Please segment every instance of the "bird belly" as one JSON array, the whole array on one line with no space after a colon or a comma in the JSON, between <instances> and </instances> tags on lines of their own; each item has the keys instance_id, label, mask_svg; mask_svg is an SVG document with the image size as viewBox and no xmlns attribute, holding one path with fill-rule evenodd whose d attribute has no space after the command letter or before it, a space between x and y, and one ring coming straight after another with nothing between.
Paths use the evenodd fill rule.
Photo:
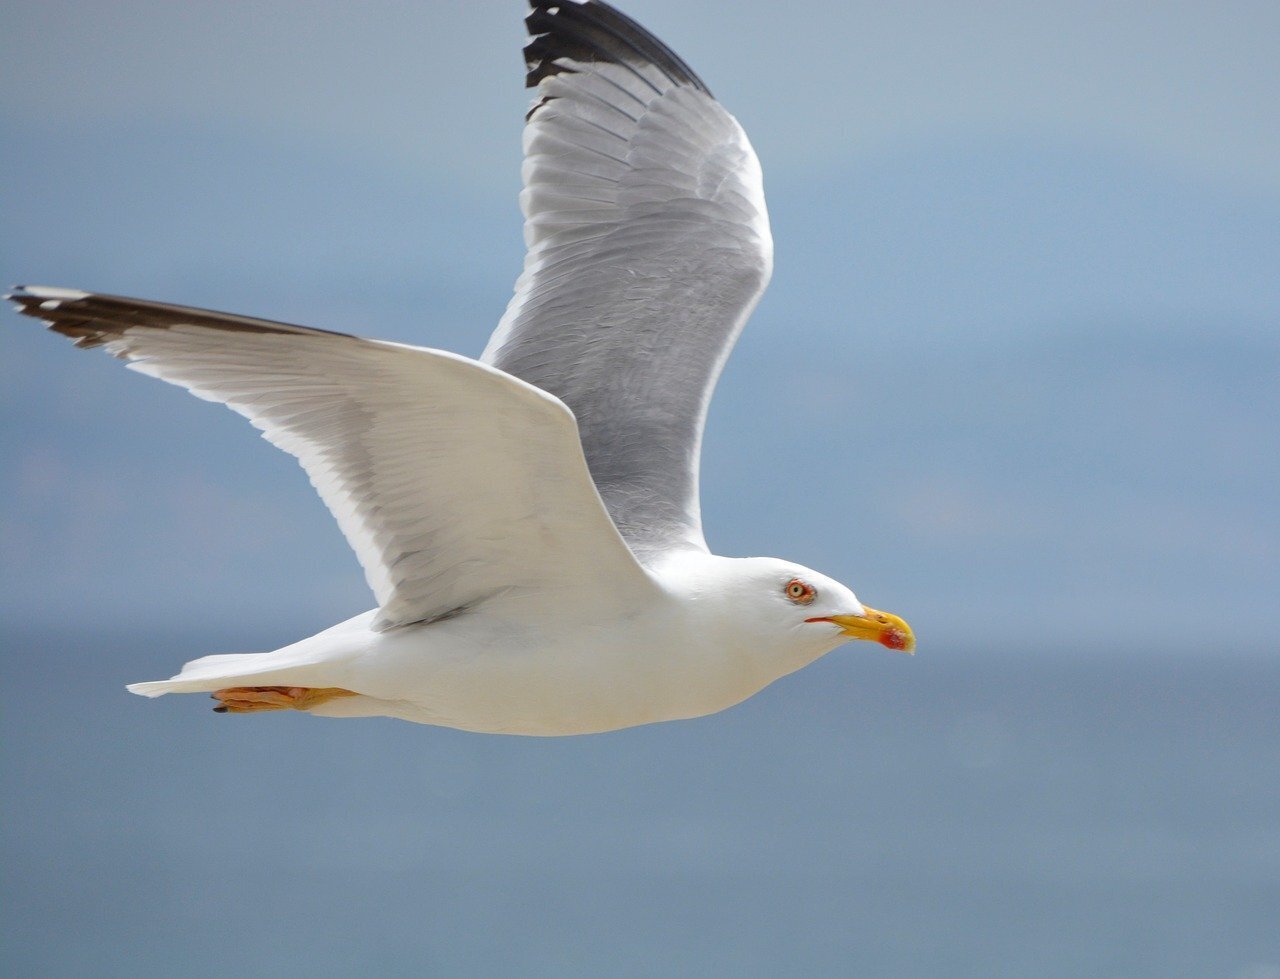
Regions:
<instances>
[{"instance_id":1,"label":"bird belly","mask_svg":"<svg viewBox=\"0 0 1280 979\"><path fill-rule=\"evenodd\" d=\"M380 634L349 666L348 688L364 695L315 712L349 716L374 713L476 732L545 736L593 733L717 712L746 698L768 683L736 667L732 659L670 641L673 637L632 630L594 628L588 623L568 633L559 628L554 642L546 639L535 629L512 623L458 619Z\"/></svg>"}]
</instances>

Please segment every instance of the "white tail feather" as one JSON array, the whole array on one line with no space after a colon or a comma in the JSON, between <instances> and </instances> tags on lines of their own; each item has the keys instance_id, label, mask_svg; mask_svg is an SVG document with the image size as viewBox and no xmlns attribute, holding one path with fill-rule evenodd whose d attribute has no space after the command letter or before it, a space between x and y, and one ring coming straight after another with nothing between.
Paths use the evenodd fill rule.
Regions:
<instances>
[{"instance_id":1,"label":"white tail feather","mask_svg":"<svg viewBox=\"0 0 1280 979\"><path fill-rule=\"evenodd\" d=\"M333 686L333 663L299 662L296 651L289 649L273 653L217 654L204 657L187 663L177 675L168 680L152 681L129 684L126 689L141 696L156 697L169 693L203 693L236 686ZM286 657L279 655L286 652L293 654Z\"/></svg>"}]
</instances>

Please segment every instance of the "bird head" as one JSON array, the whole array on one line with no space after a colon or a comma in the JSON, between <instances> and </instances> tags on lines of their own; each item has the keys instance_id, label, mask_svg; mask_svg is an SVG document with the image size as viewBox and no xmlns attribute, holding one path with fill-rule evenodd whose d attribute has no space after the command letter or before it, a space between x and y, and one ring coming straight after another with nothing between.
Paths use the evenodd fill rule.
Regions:
<instances>
[{"instance_id":1,"label":"bird head","mask_svg":"<svg viewBox=\"0 0 1280 979\"><path fill-rule=\"evenodd\" d=\"M795 650L809 660L851 640L870 640L896 651L913 653L916 639L909 625L899 616L863 605L848 587L825 575L791 562L771 558L717 559L730 563L715 576L732 595L737 629L756 638L764 638L769 645Z\"/></svg>"},{"instance_id":2,"label":"bird head","mask_svg":"<svg viewBox=\"0 0 1280 979\"><path fill-rule=\"evenodd\" d=\"M910 626L897 615L872 608L861 603L850 589L829 577L805 568L789 565L775 574L775 584L787 606L785 613L797 620L795 627L810 636L840 643L850 640L870 640L893 650L914 653L915 639Z\"/></svg>"}]
</instances>

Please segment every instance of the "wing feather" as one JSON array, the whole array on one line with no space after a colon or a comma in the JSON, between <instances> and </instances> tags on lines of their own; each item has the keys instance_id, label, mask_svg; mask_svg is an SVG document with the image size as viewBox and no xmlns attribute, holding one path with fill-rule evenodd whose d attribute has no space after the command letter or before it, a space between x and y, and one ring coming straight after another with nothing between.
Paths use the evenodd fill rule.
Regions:
<instances>
[{"instance_id":1,"label":"wing feather","mask_svg":"<svg viewBox=\"0 0 1280 979\"><path fill-rule=\"evenodd\" d=\"M355 551L381 607L374 626L383 629L446 616L512 592L568 588L584 606L626 605L648 594L652 584L609 519L588 474L571 412L556 398L503 372L454 354L216 312L75 291L32 287L11 295L21 312L48 321L53 330L124 359L134 369L186 388L199 397L227 405L250 420L274 445L297 457Z\"/></svg>"},{"instance_id":2,"label":"wing feather","mask_svg":"<svg viewBox=\"0 0 1280 979\"><path fill-rule=\"evenodd\" d=\"M697 491L699 451L706 410L718 373L772 272L772 247L758 161L742 129L685 63L643 28L599 0L531 0L528 84L538 90L525 127L522 205L528 253L512 301L481 359L556 395L575 412L589 469L616 525L642 561L673 547L704 548Z\"/></svg>"}]
</instances>

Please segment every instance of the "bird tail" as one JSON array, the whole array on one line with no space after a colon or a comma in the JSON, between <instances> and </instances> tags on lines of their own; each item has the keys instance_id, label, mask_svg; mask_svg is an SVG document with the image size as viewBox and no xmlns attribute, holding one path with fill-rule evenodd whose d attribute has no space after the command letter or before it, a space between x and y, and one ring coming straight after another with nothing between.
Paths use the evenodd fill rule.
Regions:
<instances>
[{"instance_id":1,"label":"bird tail","mask_svg":"<svg viewBox=\"0 0 1280 979\"><path fill-rule=\"evenodd\" d=\"M327 664L301 660L295 650L288 648L266 653L214 654L186 663L177 675L167 680L140 682L127 685L128 691L142 696L155 697L170 693L194 693L211 692L228 687L277 685L308 687L325 687L339 685L329 682L333 677L333 662Z\"/></svg>"},{"instance_id":2,"label":"bird tail","mask_svg":"<svg viewBox=\"0 0 1280 979\"><path fill-rule=\"evenodd\" d=\"M129 684L126 689L141 696L154 697L169 693L209 693L229 687L254 686L288 686L324 688L348 687L350 663L364 648L363 642L368 634L368 623L374 613L368 612L337 624L313 636L269 652L247 653L228 653L209 655L186 663L178 674L170 679Z\"/></svg>"}]
</instances>

